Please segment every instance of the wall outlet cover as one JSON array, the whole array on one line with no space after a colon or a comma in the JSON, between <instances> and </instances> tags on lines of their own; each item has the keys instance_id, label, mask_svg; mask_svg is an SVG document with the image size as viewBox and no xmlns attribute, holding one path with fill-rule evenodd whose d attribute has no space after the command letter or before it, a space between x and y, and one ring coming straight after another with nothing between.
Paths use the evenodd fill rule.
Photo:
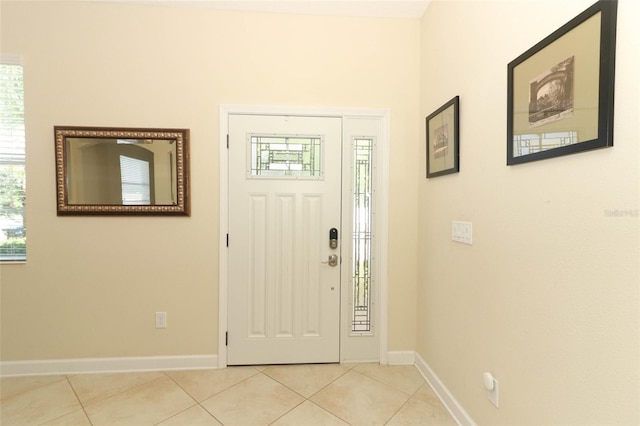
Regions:
<instances>
[{"instance_id":1,"label":"wall outlet cover","mask_svg":"<svg viewBox=\"0 0 640 426\"><path fill-rule=\"evenodd\" d=\"M155 317L155 324L156 328L166 328L167 326L167 316L166 312L156 312Z\"/></svg>"}]
</instances>

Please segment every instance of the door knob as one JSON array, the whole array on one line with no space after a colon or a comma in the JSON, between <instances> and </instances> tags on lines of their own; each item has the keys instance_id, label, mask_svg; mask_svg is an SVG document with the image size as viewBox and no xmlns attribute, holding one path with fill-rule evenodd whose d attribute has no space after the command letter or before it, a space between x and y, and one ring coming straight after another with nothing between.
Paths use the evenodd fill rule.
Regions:
<instances>
[{"instance_id":1,"label":"door knob","mask_svg":"<svg viewBox=\"0 0 640 426\"><path fill-rule=\"evenodd\" d=\"M337 266L338 262L338 257L336 254L332 254L328 256L328 261L321 262L324 264L327 264L332 267L333 267Z\"/></svg>"}]
</instances>

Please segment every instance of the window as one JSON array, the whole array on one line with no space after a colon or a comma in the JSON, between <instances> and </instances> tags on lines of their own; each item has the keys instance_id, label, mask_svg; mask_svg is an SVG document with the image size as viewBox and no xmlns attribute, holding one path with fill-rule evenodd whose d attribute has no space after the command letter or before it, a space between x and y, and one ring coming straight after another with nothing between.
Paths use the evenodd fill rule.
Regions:
<instances>
[{"instance_id":1,"label":"window","mask_svg":"<svg viewBox=\"0 0 640 426\"><path fill-rule=\"evenodd\" d=\"M353 168L354 172L353 181L353 296L352 333L371 332L372 254L373 206L372 202L373 190L372 186L373 178L373 138L355 138L353 145Z\"/></svg>"},{"instance_id":2,"label":"window","mask_svg":"<svg viewBox=\"0 0 640 426\"><path fill-rule=\"evenodd\" d=\"M318 136L297 136L293 137L285 136L268 136L250 135L251 164L249 177L268 177L318 179L322 178L321 159L322 138Z\"/></svg>"},{"instance_id":3,"label":"window","mask_svg":"<svg viewBox=\"0 0 640 426\"><path fill-rule=\"evenodd\" d=\"M120 158L122 196L122 205L151 205L149 162L134 158L121 155Z\"/></svg>"},{"instance_id":4,"label":"window","mask_svg":"<svg viewBox=\"0 0 640 426\"><path fill-rule=\"evenodd\" d=\"M0 261L13 261L26 260L25 181L25 137L23 68L20 64L19 58L1 56L0 61Z\"/></svg>"}]
</instances>

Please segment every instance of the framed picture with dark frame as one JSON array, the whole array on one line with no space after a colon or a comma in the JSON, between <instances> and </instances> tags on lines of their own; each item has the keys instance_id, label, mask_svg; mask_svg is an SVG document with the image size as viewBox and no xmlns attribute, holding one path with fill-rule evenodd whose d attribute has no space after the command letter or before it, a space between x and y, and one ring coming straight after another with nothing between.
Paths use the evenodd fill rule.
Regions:
<instances>
[{"instance_id":1,"label":"framed picture with dark frame","mask_svg":"<svg viewBox=\"0 0 640 426\"><path fill-rule=\"evenodd\" d=\"M566 155L589 150L613 146L613 122L617 0L600 0L508 64L507 137L507 165L512 165Z\"/></svg>"},{"instance_id":2,"label":"framed picture with dark frame","mask_svg":"<svg viewBox=\"0 0 640 426\"><path fill-rule=\"evenodd\" d=\"M426 117L426 143L427 177L428 178L459 172L459 95L455 97Z\"/></svg>"}]
</instances>

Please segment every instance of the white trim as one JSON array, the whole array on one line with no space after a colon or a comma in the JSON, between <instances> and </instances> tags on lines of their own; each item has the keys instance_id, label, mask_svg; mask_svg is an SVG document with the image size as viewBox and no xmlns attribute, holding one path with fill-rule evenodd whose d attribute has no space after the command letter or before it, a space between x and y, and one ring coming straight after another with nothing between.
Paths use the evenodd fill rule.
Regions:
<instances>
[{"instance_id":1,"label":"white trim","mask_svg":"<svg viewBox=\"0 0 640 426\"><path fill-rule=\"evenodd\" d=\"M130 372L205 369L215 369L218 364L217 355L187 355L183 356L122 357L118 358L91 358L21 361L12 361L0 362L0 377L69 374Z\"/></svg>"},{"instance_id":2,"label":"white trim","mask_svg":"<svg viewBox=\"0 0 640 426\"><path fill-rule=\"evenodd\" d=\"M1 53L3 54L0 54L0 64L7 65L23 65L22 55L17 54L5 53Z\"/></svg>"},{"instance_id":3,"label":"white trim","mask_svg":"<svg viewBox=\"0 0 640 426\"><path fill-rule=\"evenodd\" d=\"M228 230L228 205L229 201L228 186L229 182L228 177L228 158L227 139L229 131L228 128L228 116L234 109L220 105L219 114L219 168L220 172L219 179L219 279L218 309L219 311L218 322L219 326L218 335L218 368L225 368L227 364L226 337L228 308L227 307L228 293L228 254L226 241L226 237Z\"/></svg>"},{"instance_id":4,"label":"white trim","mask_svg":"<svg viewBox=\"0 0 640 426\"><path fill-rule=\"evenodd\" d=\"M378 161L377 192L375 199L379 201L376 205L376 240L375 255L379 261L376 262L378 282L381 291L381 295L377 311L378 316L379 350L380 364L388 364L387 344L388 340L388 233L389 211L389 169L390 147L390 112L386 110L383 117L382 138L378 153L379 157Z\"/></svg>"},{"instance_id":5,"label":"white trim","mask_svg":"<svg viewBox=\"0 0 640 426\"><path fill-rule=\"evenodd\" d=\"M378 173L379 181L377 199L381 201L377 208L377 227L376 231L377 241L376 256L379 260L378 282L381 292L377 309L379 341L379 363L387 364L388 316L387 310L388 302L388 266L388 202L390 127L390 111L386 109L319 108L311 107L294 107L235 105L220 105L219 114L219 166L220 170L219 195L220 199L219 248L219 319L218 342L218 368L223 368L227 366L225 334L227 329L227 321L228 259L226 243L226 235L228 231L228 172L229 168L226 141L228 130L228 115L233 114L279 115L349 117L377 117L382 119L382 138L380 149L381 160L378 164Z\"/></svg>"},{"instance_id":6,"label":"white trim","mask_svg":"<svg viewBox=\"0 0 640 426\"><path fill-rule=\"evenodd\" d=\"M473 420L442 382L435 373L418 353L415 353L416 366L425 379L438 397L457 423L460 425L471 426L475 426L476 424Z\"/></svg>"},{"instance_id":7,"label":"white trim","mask_svg":"<svg viewBox=\"0 0 640 426\"><path fill-rule=\"evenodd\" d=\"M388 351L388 365L415 365L415 359L416 355L415 351Z\"/></svg>"}]
</instances>

